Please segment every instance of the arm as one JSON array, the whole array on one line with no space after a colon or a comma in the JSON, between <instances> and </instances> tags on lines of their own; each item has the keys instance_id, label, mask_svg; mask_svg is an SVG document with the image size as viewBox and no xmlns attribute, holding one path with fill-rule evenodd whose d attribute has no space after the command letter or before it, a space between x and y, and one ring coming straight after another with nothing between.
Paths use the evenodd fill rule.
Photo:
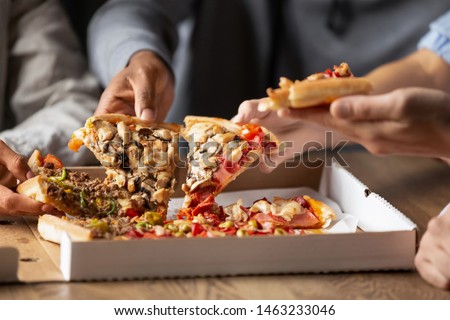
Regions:
<instances>
[{"instance_id":1,"label":"arm","mask_svg":"<svg viewBox=\"0 0 450 320\"><path fill-rule=\"evenodd\" d=\"M374 84L375 94L385 93L397 88L401 88L383 95L344 97L333 102L329 109L322 108L311 108L303 110L281 110L278 114L282 117L300 118L326 127L333 128L349 136L355 141L360 143L372 152L378 154L389 154L393 153L443 157L448 159L450 150L450 12L441 17L437 22L431 24L431 30L419 44L420 49L414 53L398 61L384 65L371 72L367 76Z\"/></svg>"},{"instance_id":2,"label":"arm","mask_svg":"<svg viewBox=\"0 0 450 320\"><path fill-rule=\"evenodd\" d=\"M450 92L450 66L448 62L432 51L425 49L421 49L400 60L383 65L377 68L365 76L373 83L374 87L373 94L385 93L398 88L409 87L417 87L432 88Z\"/></svg>"},{"instance_id":3,"label":"arm","mask_svg":"<svg viewBox=\"0 0 450 320\"><path fill-rule=\"evenodd\" d=\"M36 1L23 12L17 9L24 9L13 4L10 35L9 66L8 75L9 91L8 102L14 116L15 121L18 125L9 130L1 132L0 137L17 152L26 156L31 154L35 148L39 148L44 153L54 153L68 165L92 161L92 157L84 150L77 154L69 151L66 145L73 131L84 125L84 121L94 112L99 95L98 82L87 72L87 66L70 25L57 1L53 0L45 1Z\"/></svg>"},{"instance_id":4,"label":"arm","mask_svg":"<svg viewBox=\"0 0 450 320\"><path fill-rule=\"evenodd\" d=\"M162 1L154 0L117 0L109 2L98 11L90 24L89 31L88 45L90 61L92 68L106 88L96 112L97 114L117 112L130 114L151 120L163 120L168 111L173 100L174 82L171 64L172 56L178 44L177 23L187 17L193 4L193 0L166 0Z\"/></svg>"}]
</instances>

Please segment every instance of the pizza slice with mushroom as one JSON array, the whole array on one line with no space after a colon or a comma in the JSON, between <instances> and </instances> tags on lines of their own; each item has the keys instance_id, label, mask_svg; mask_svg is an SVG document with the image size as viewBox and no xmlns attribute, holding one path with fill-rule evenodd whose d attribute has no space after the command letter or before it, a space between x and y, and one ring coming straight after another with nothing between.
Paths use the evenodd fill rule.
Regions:
<instances>
[{"instance_id":1,"label":"pizza slice with mushroom","mask_svg":"<svg viewBox=\"0 0 450 320\"><path fill-rule=\"evenodd\" d=\"M209 208L208 204L214 204L214 197L220 193L225 187L247 169L257 165L262 154L275 152L279 143L278 139L266 129L254 124L240 125L224 119L194 116L188 116L184 119L185 129L182 133L184 138L189 142L187 181L181 186L186 195L183 208L178 215L191 218L201 210Z\"/></svg>"},{"instance_id":2,"label":"pizza slice with mushroom","mask_svg":"<svg viewBox=\"0 0 450 320\"><path fill-rule=\"evenodd\" d=\"M118 199L118 203L121 208L143 208L136 215L142 214L146 210L157 212L165 219L169 199L174 190L175 182L174 174L178 155L178 136L181 126L174 124L149 122L135 117L117 114L106 114L108 115L95 116L88 119L84 127L75 131L69 143L69 148L74 151L78 150L83 144L90 149L106 170L107 177L105 181L106 185L114 185L126 191L132 196Z\"/></svg>"}]
</instances>

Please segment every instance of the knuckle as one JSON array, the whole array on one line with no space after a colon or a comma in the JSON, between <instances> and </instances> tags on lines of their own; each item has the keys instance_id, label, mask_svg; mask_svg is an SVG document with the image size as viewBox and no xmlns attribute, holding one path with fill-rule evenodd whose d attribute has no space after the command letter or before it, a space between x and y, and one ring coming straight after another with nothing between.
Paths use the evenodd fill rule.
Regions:
<instances>
[{"instance_id":1,"label":"knuckle","mask_svg":"<svg viewBox=\"0 0 450 320\"><path fill-rule=\"evenodd\" d=\"M357 119L368 119L371 117L372 109L370 105L366 103L362 102L357 103L359 104L355 104L354 112Z\"/></svg>"},{"instance_id":2,"label":"knuckle","mask_svg":"<svg viewBox=\"0 0 450 320\"><path fill-rule=\"evenodd\" d=\"M438 220L437 218L433 218L428 222L427 227L427 231L432 234L437 234L440 232L441 228L441 224Z\"/></svg>"},{"instance_id":3,"label":"knuckle","mask_svg":"<svg viewBox=\"0 0 450 320\"><path fill-rule=\"evenodd\" d=\"M13 210L15 201L12 196L8 195L6 196L1 196L0 199L0 208L1 208L8 211L8 212L12 212Z\"/></svg>"},{"instance_id":4,"label":"knuckle","mask_svg":"<svg viewBox=\"0 0 450 320\"><path fill-rule=\"evenodd\" d=\"M412 93L410 92L411 91L398 89L393 92L393 97L394 109L398 117L402 117L407 113L407 109L409 104L412 103L413 97Z\"/></svg>"},{"instance_id":5,"label":"knuckle","mask_svg":"<svg viewBox=\"0 0 450 320\"><path fill-rule=\"evenodd\" d=\"M12 157L11 161L12 165L16 168L22 168L26 165L26 161L24 157L22 155L15 153Z\"/></svg>"}]
</instances>

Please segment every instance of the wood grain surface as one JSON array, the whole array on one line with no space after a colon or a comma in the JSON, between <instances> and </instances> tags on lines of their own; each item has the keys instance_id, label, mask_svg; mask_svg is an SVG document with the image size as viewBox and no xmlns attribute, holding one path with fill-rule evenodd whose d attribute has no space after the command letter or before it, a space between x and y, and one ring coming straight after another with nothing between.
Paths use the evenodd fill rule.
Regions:
<instances>
[{"instance_id":1,"label":"wood grain surface","mask_svg":"<svg viewBox=\"0 0 450 320\"><path fill-rule=\"evenodd\" d=\"M352 273L283 275L179 279L168 279L137 281L104 282L52 283L26 284L0 284L0 299L450 299L450 292L437 289L427 284L417 273L413 272L374 272ZM409 157L375 157L363 151L345 152L344 157L350 171L373 191L380 194L415 222L423 234L430 217L437 215L450 200L450 168L438 160ZM270 175L264 182L258 182L260 187L270 187Z\"/></svg>"}]
</instances>

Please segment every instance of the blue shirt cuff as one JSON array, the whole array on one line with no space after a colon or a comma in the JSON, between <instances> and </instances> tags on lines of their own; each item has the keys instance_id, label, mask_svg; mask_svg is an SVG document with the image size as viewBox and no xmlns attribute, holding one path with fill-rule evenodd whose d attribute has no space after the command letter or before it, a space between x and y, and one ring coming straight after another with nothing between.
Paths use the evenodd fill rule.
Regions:
<instances>
[{"instance_id":1,"label":"blue shirt cuff","mask_svg":"<svg viewBox=\"0 0 450 320\"><path fill-rule=\"evenodd\" d=\"M450 64L450 11L439 18L434 22L430 26L430 30L420 41L418 45L418 49L424 48L428 49L434 52L445 60Z\"/></svg>"}]
</instances>

